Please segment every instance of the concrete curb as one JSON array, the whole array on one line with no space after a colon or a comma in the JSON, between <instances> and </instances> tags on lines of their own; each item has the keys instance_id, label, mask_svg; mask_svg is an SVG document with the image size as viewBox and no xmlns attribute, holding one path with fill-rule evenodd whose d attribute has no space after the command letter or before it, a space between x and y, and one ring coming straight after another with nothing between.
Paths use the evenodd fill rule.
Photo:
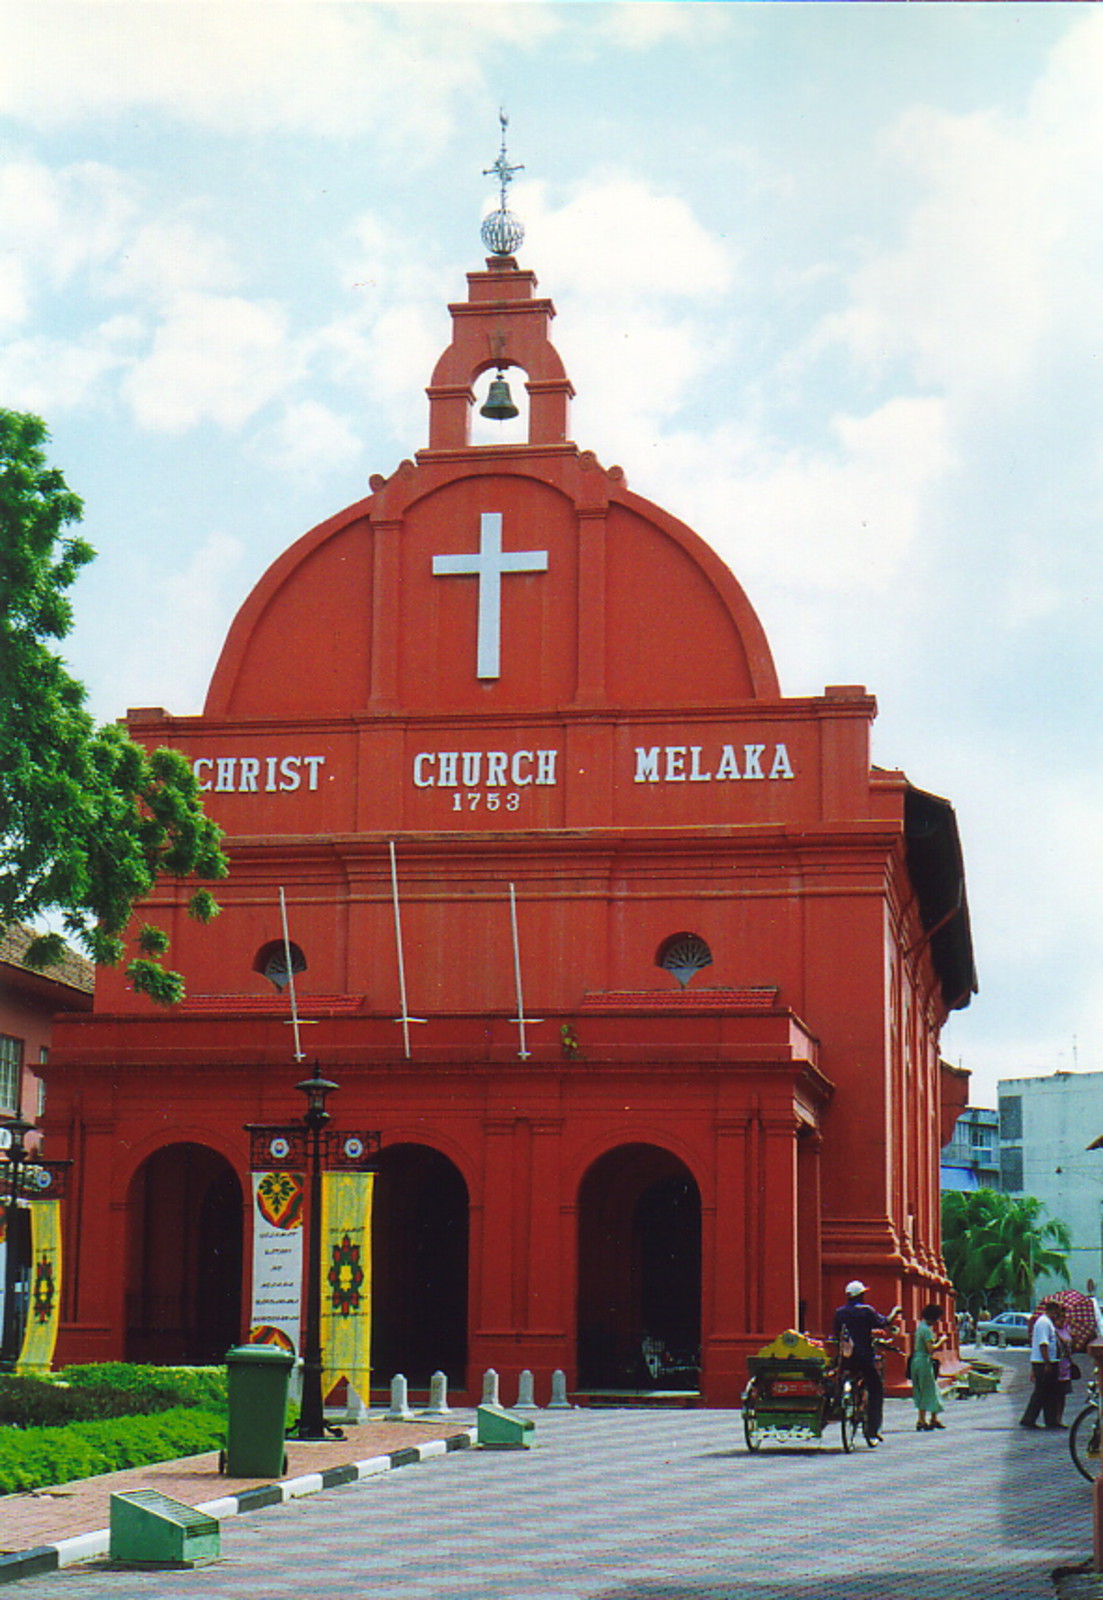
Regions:
<instances>
[{"instance_id":1,"label":"concrete curb","mask_svg":"<svg viewBox=\"0 0 1103 1600\"><path fill-rule=\"evenodd\" d=\"M244 1514L377 1475L472 1446L477 1438L474 1426L452 1436L409 1446L383 1455L254 1488L203 1503L195 1508L220 1519ZM0 1586L108 1555L109 1529L103 1529L62 1539L58 1542L0 1556Z\"/></svg>"}]
</instances>

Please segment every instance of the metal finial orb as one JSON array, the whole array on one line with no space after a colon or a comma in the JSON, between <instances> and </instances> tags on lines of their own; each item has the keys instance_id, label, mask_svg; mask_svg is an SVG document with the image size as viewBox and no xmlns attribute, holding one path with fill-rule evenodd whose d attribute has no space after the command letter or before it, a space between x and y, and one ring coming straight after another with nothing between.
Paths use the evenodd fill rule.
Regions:
<instances>
[{"instance_id":1,"label":"metal finial orb","mask_svg":"<svg viewBox=\"0 0 1103 1600\"><path fill-rule=\"evenodd\" d=\"M519 218L504 207L486 216L481 226L481 236L484 246L492 255L504 257L513 255L523 242L524 236L524 228Z\"/></svg>"},{"instance_id":2,"label":"metal finial orb","mask_svg":"<svg viewBox=\"0 0 1103 1600\"><path fill-rule=\"evenodd\" d=\"M524 237L524 228L519 219L509 211L506 204L508 187L516 172L523 170L523 165L509 163L506 146L506 131L509 121L504 111L500 109L501 145L499 154L492 167L484 170L484 176L493 173L499 180L499 205L497 211L487 216L481 226L481 237L484 245L493 256L509 257L520 247Z\"/></svg>"}]
</instances>

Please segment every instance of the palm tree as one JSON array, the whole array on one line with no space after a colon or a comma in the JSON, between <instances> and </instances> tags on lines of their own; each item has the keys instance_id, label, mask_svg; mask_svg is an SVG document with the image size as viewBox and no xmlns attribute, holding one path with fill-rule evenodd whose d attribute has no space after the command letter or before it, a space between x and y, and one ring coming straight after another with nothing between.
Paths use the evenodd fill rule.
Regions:
<instances>
[{"instance_id":1,"label":"palm tree","mask_svg":"<svg viewBox=\"0 0 1103 1600\"><path fill-rule=\"evenodd\" d=\"M997 1295L1024 1310L1033 1304L1035 1279L1041 1274L1069 1281L1067 1254L1072 1239L1067 1223L1046 1217L1044 1205L1033 1196L1014 1197L987 1188L968 1192L948 1191L943 1197L943 1255L947 1272L960 1298L973 1307L985 1296Z\"/></svg>"},{"instance_id":2,"label":"palm tree","mask_svg":"<svg viewBox=\"0 0 1103 1600\"><path fill-rule=\"evenodd\" d=\"M1009 1204L1001 1219L997 1244L992 1245L991 1280L1001 1284L1020 1309L1030 1309L1034 1302L1034 1287L1037 1276L1044 1275L1070 1281L1067 1252L1071 1246L1071 1232L1066 1222L1045 1217L1046 1207L1032 1195L1009 1200Z\"/></svg>"}]
</instances>

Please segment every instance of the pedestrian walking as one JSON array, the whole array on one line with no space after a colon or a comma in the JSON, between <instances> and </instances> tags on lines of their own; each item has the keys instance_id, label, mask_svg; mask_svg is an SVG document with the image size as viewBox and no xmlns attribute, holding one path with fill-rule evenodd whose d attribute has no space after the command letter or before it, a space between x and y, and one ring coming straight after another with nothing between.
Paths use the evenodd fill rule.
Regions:
<instances>
[{"instance_id":1,"label":"pedestrian walking","mask_svg":"<svg viewBox=\"0 0 1103 1600\"><path fill-rule=\"evenodd\" d=\"M941 1430L945 1426L938 1418L944 1407L937 1385L940 1367L936 1351L945 1344L945 1336L939 1332L938 1325L942 1316L942 1308L936 1301L923 1306L914 1336L913 1348L909 1363L909 1375L912 1387L912 1397L918 1413L917 1431Z\"/></svg>"},{"instance_id":2,"label":"pedestrian walking","mask_svg":"<svg viewBox=\"0 0 1103 1600\"><path fill-rule=\"evenodd\" d=\"M1043 1415L1046 1427L1053 1428L1062 1426L1058 1416L1059 1401L1056 1330L1051 1314L1054 1308L1053 1301L1045 1301L1035 1320L1031 1335L1031 1359L1032 1393L1020 1421L1021 1428L1036 1429L1039 1414Z\"/></svg>"},{"instance_id":3,"label":"pedestrian walking","mask_svg":"<svg viewBox=\"0 0 1103 1600\"><path fill-rule=\"evenodd\" d=\"M1057 1374L1056 1425L1064 1428L1064 1411L1068 1395L1071 1391L1073 1377L1079 1375L1079 1370L1073 1365L1072 1334L1066 1306L1060 1302L1054 1302L1050 1317L1055 1329Z\"/></svg>"}]
</instances>

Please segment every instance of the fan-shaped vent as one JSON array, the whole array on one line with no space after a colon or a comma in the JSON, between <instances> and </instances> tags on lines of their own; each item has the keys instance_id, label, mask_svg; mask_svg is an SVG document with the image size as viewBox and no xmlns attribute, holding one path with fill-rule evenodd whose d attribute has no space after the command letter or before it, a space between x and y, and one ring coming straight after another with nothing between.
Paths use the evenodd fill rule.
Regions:
<instances>
[{"instance_id":1,"label":"fan-shaped vent","mask_svg":"<svg viewBox=\"0 0 1103 1600\"><path fill-rule=\"evenodd\" d=\"M286 950L282 942L275 941L261 948L253 967L273 984L278 991L282 991L288 984L290 975L288 971ZM303 951L292 942L290 946L291 966L291 973L297 975L307 969L307 963Z\"/></svg>"},{"instance_id":2,"label":"fan-shaped vent","mask_svg":"<svg viewBox=\"0 0 1103 1600\"><path fill-rule=\"evenodd\" d=\"M695 934L678 934L666 941L660 952L657 964L672 974L683 987L687 986L695 973L712 963L711 951L705 941Z\"/></svg>"}]
</instances>

